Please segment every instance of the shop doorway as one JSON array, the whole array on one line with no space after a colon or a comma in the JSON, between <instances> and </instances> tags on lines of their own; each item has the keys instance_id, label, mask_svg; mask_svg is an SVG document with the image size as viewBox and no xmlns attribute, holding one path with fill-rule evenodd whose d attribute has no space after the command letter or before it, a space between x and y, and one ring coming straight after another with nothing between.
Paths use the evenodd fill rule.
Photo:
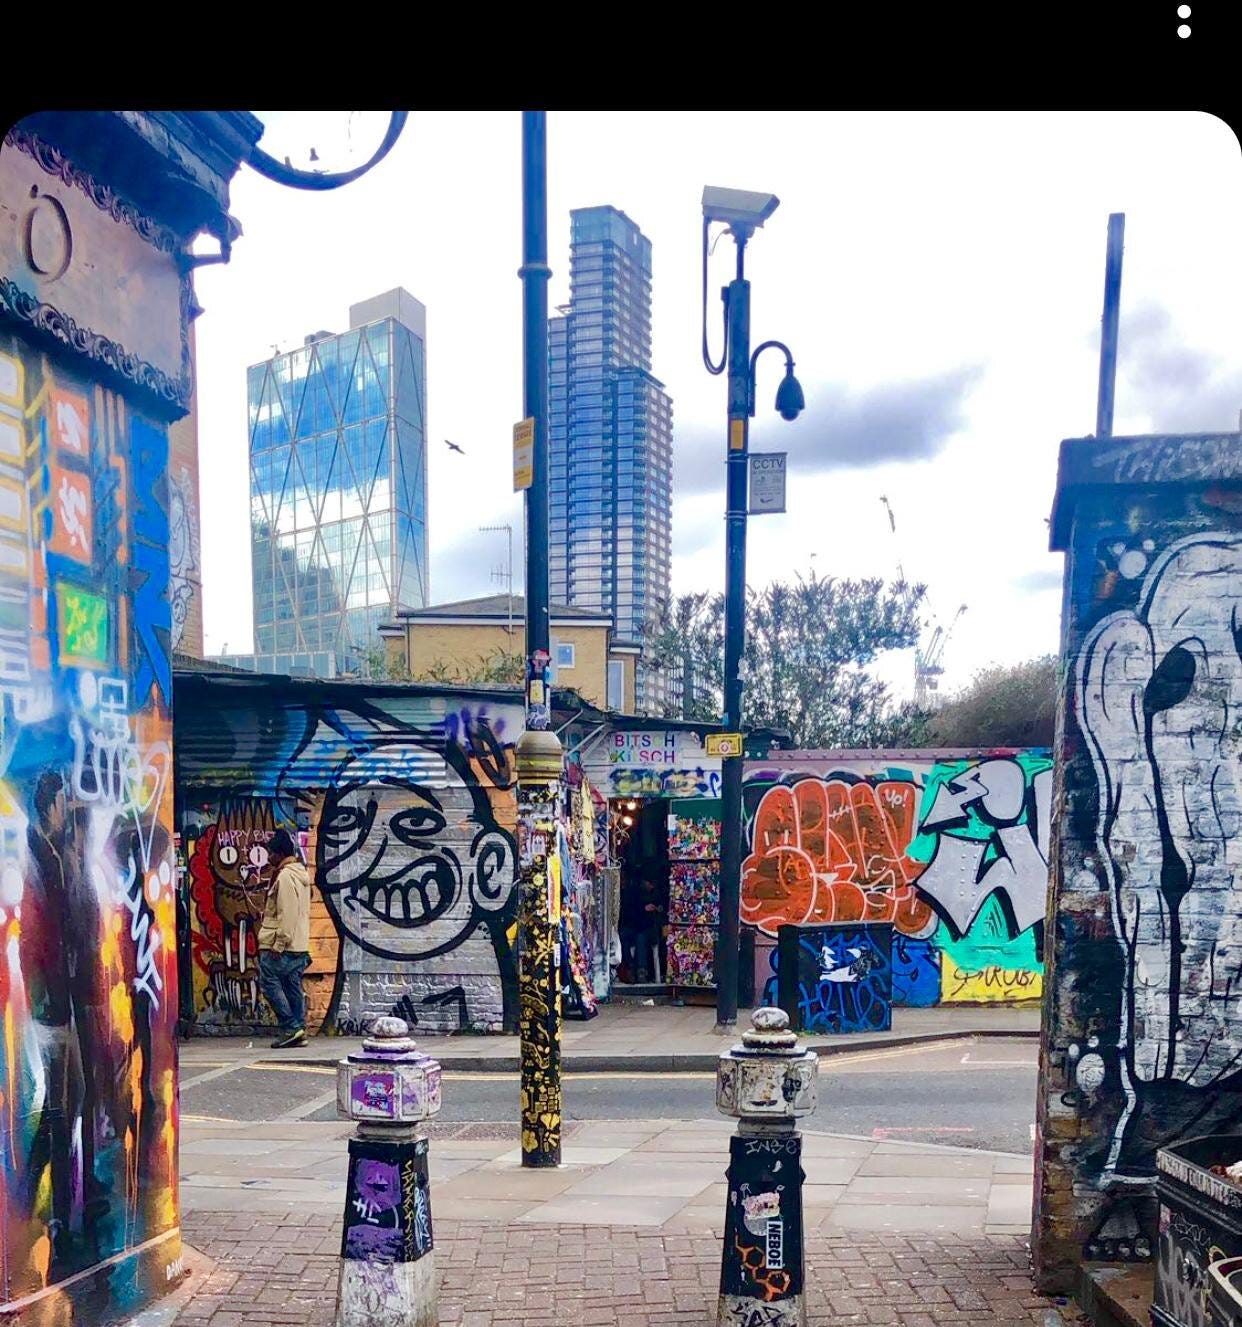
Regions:
<instances>
[{"instance_id":1,"label":"shop doorway","mask_svg":"<svg viewBox=\"0 0 1242 1327\"><path fill-rule=\"evenodd\" d=\"M668 800L657 798L619 798L610 802L613 859L619 866L618 932L622 957L614 980L619 987L648 993L661 992L667 983L667 936L669 893L669 861L667 836Z\"/></svg>"}]
</instances>

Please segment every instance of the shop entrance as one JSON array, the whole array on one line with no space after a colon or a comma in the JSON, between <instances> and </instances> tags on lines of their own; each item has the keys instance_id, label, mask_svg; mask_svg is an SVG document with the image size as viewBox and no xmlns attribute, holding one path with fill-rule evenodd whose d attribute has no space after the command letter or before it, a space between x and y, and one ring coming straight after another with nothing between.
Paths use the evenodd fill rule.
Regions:
<instances>
[{"instance_id":1,"label":"shop entrance","mask_svg":"<svg viewBox=\"0 0 1242 1327\"><path fill-rule=\"evenodd\" d=\"M719 800L636 797L610 801L611 852L619 867L619 910L620 964L616 977L618 993L662 995L693 1003L714 998L713 958L718 917Z\"/></svg>"},{"instance_id":2,"label":"shop entrance","mask_svg":"<svg viewBox=\"0 0 1242 1327\"><path fill-rule=\"evenodd\" d=\"M619 934L622 959L614 980L621 987L663 988L667 982L667 939L669 888L669 864L667 834L668 801L658 798L623 798L610 801L613 858L619 866Z\"/></svg>"}]
</instances>

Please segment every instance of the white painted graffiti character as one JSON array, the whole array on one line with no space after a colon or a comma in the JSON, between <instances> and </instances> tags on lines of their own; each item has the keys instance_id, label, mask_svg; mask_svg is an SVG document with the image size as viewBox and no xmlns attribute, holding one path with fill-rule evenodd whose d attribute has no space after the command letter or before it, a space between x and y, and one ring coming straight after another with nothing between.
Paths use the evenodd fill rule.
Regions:
<instances>
[{"instance_id":1,"label":"white painted graffiti character","mask_svg":"<svg viewBox=\"0 0 1242 1327\"><path fill-rule=\"evenodd\" d=\"M484 1017L489 1022L509 1021L517 974L505 932L510 922L516 851L512 836L498 824L488 793L459 742L438 735L397 732L369 735L336 767L323 803L316 841L316 880L344 942L338 1013L348 1017L342 1003L374 1004L366 990L383 988L386 973L404 974L405 989L419 992L414 1004L444 1004L453 997L461 1004L461 1019ZM495 1009L467 1011L463 976L488 992ZM386 1010L367 1007L359 1011L368 1015ZM438 975L453 973L453 983Z\"/></svg>"},{"instance_id":2,"label":"white painted graffiti character","mask_svg":"<svg viewBox=\"0 0 1242 1327\"><path fill-rule=\"evenodd\" d=\"M1096 862L1086 863L1108 886L1115 935L1125 966L1119 1049L1125 1104L1108 1165L1116 1165L1129 1119L1146 1088L1204 1089L1242 1070L1237 1030L1242 1013L1242 653L1242 536L1201 534L1174 543L1148 567L1134 609L1111 614L1091 630L1076 664L1075 712L1093 761L1099 795Z\"/></svg>"}]
</instances>

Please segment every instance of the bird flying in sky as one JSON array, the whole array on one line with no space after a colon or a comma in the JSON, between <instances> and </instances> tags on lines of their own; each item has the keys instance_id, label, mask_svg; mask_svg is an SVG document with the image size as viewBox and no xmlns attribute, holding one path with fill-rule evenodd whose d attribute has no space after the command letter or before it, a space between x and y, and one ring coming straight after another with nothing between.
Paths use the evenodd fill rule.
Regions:
<instances>
[{"instance_id":1,"label":"bird flying in sky","mask_svg":"<svg viewBox=\"0 0 1242 1327\"><path fill-rule=\"evenodd\" d=\"M457 444L449 440L445 440L445 445L452 450L460 454L465 454L464 449Z\"/></svg>"}]
</instances>

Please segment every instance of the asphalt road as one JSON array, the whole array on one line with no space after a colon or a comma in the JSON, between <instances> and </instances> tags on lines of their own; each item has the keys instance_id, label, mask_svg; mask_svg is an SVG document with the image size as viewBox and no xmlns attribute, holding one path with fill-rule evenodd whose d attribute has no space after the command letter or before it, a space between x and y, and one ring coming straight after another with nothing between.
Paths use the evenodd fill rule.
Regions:
<instances>
[{"instance_id":1,"label":"asphalt road","mask_svg":"<svg viewBox=\"0 0 1242 1327\"><path fill-rule=\"evenodd\" d=\"M807 1130L1015 1152L1031 1152L1036 1084L1037 1043L1032 1040L985 1039L850 1053L821 1058L818 1109L801 1124ZM182 1086L182 1119L282 1122L336 1119L334 1069L318 1066L280 1065L276 1057L254 1066L185 1075ZM700 1119L715 1115L713 1075L705 1073L569 1073L564 1080L565 1120ZM517 1119L518 1077L516 1073L445 1072L441 1125L469 1122L511 1124Z\"/></svg>"}]
</instances>

